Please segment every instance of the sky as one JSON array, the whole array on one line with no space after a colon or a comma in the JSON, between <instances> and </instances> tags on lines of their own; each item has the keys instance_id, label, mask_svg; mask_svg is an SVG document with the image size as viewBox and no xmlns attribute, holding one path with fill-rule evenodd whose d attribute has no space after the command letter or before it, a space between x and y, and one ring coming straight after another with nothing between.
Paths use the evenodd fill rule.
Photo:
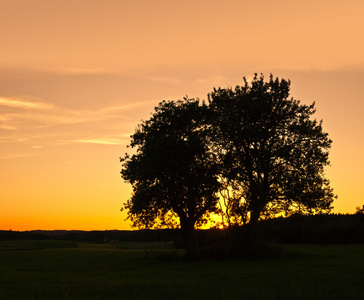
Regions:
<instances>
[{"instance_id":1,"label":"sky","mask_svg":"<svg viewBox=\"0 0 364 300\"><path fill-rule=\"evenodd\" d=\"M186 97L205 99L214 87L232 87L243 83L242 77L251 78L257 72L291 80L291 96L305 104L316 103L316 118L323 121L323 128L333 141L330 157L331 166L326 169L326 175L339 198L334 203L334 213L354 213L356 207L364 204L363 178L364 160L362 155L364 144L364 43L362 37L364 29L364 1L358 0L253 1L239 0L186 0L182 1L158 0L0 0L0 230L51 230L60 229L96 230L131 229L124 212L120 212L121 205L131 196L131 187L121 179L119 157L123 156L130 141L130 137L141 120L147 120L160 101L180 99Z\"/></svg>"}]
</instances>

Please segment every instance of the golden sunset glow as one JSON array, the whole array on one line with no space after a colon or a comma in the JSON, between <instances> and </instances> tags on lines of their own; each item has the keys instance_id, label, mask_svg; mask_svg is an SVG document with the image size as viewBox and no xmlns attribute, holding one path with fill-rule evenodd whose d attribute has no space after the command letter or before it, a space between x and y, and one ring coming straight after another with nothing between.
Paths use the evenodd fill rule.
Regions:
<instances>
[{"instance_id":1,"label":"golden sunset glow","mask_svg":"<svg viewBox=\"0 0 364 300\"><path fill-rule=\"evenodd\" d=\"M242 77L251 78L255 72L291 80L291 96L307 104L316 102L316 117L323 120L323 127L333 141L330 157L331 167L327 169L327 177L339 198L334 202L335 213L355 213L355 207L364 205L363 179L364 159L362 154L364 146L364 43L362 37L364 26L364 1L349 0L345 1L310 0L304 1L214 1L176 1L158 0L154 1L92 0L53 1L47 0L8 1L0 0L0 204L0 230L66 229L95 230L129 229L129 223L124 221L127 212L120 212L121 205L130 197L131 187L121 179L119 157L125 153L132 133L141 120L147 120L160 101L188 97L206 99L206 95L215 87L224 87L242 84Z\"/></svg>"}]
</instances>

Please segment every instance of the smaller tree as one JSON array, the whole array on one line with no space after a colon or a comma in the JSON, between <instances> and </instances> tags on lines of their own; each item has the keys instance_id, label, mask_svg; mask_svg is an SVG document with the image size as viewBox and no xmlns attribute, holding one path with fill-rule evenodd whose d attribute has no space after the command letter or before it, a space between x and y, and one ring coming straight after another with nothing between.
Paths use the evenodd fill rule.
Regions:
<instances>
[{"instance_id":1,"label":"smaller tree","mask_svg":"<svg viewBox=\"0 0 364 300\"><path fill-rule=\"evenodd\" d=\"M356 214L364 214L364 204L361 209L358 205L358 207L356 207Z\"/></svg>"},{"instance_id":2,"label":"smaller tree","mask_svg":"<svg viewBox=\"0 0 364 300\"><path fill-rule=\"evenodd\" d=\"M133 195L123 207L128 210L128 219L132 220L132 225L141 228L153 228L157 224L168 225L167 220L172 216L177 216L185 239L186 253L190 254L197 251L197 238L195 230L196 223L203 221L204 216L217 210L216 205L218 199L217 192L219 188L218 173L218 167L215 155L209 148L209 126L206 125L207 107L198 100L186 99L179 101L164 101L159 104L151 118L138 126L131 138L130 148L136 148L136 153L131 156L127 154L121 159L122 165L121 173L123 178L133 186Z\"/></svg>"}]
</instances>

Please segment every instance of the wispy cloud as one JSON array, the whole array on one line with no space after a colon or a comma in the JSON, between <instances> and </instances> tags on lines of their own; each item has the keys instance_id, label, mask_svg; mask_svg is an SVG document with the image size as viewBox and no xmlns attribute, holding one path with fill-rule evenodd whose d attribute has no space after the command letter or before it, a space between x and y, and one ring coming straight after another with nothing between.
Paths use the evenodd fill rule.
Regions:
<instances>
[{"instance_id":1,"label":"wispy cloud","mask_svg":"<svg viewBox=\"0 0 364 300\"><path fill-rule=\"evenodd\" d=\"M147 79L157 82L172 84L176 84L180 83L181 80L178 78L167 76L147 76Z\"/></svg>"},{"instance_id":2,"label":"wispy cloud","mask_svg":"<svg viewBox=\"0 0 364 300\"><path fill-rule=\"evenodd\" d=\"M41 154L35 153L23 153L21 154L14 154L10 155L0 156L0 160L4 160L15 159L27 157L38 156Z\"/></svg>"},{"instance_id":3,"label":"wispy cloud","mask_svg":"<svg viewBox=\"0 0 364 300\"><path fill-rule=\"evenodd\" d=\"M0 129L3 135L0 139L0 143L11 143L16 144L26 140L28 149L39 149L45 145L61 145L80 143L87 144L117 146L125 145L129 142L130 136L129 132L132 131L135 125L135 116L152 105L152 101L141 101L129 103L120 103L120 105L111 105L93 109L68 109L51 104L47 104L47 101L33 101L27 100L1 97L0 108L4 113L0 114ZM21 136L22 140L18 140Z\"/></svg>"},{"instance_id":4,"label":"wispy cloud","mask_svg":"<svg viewBox=\"0 0 364 300\"><path fill-rule=\"evenodd\" d=\"M52 69L51 72L55 72L56 74L67 75L92 75L107 74L111 74L110 71L111 70L99 68L61 68L56 70Z\"/></svg>"},{"instance_id":5,"label":"wispy cloud","mask_svg":"<svg viewBox=\"0 0 364 300\"><path fill-rule=\"evenodd\" d=\"M99 111L99 113L106 113L104 114L113 113L117 113L131 109L148 105L155 104L155 101L144 101L140 102L135 102L128 104L116 106L112 106L106 107Z\"/></svg>"},{"instance_id":6,"label":"wispy cloud","mask_svg":"<svg viewBox=\"0 0 364 300\"><path fill-rule=\"evenodd\" d=\"M0 105L4 105L15 108L42 108L43 110L28 109L23 111L16 111L4 114L0 116L0 128L7 129L13 129L25 127L29 128L29 124L35 127L46 127L65 124L76 124L93 122L104 121L117 118L130 119L130 114L126 113L130 110L145 106L150 105L151 101L145 102L140 102L116 106L110 106L99 109L91 110L74 110L66 109L47 104L48 103L36 103L30 102L9 100L4 98L0 98Z\"/></svg>"},{"instance_id":7,"label":"wispy cloud","mask_svg":"<svg viewBox=\"0 0 364 300\"><path fill-rule=\"evenodd\" d=\"M4 124L0 124L0 129L11 130L16 130L16 127L14 126Z\"/></svg>"},{"instance_id":8,"label":"wispy cloud","mask_svg":"<svg viewBox=\"0 0 364 300\"><path fill-rule=\"evenodd\" d=\"M47 103L34 101L30 101L22 99L4 97L0 97L0 106L4 106L16 108L29 109L48 109L52 108L52 105Z\"/></svg>"},{"instance_id":9,"label":"wispy cloud","mask_svg":"<svg viewBox=\"0 0 364 300\"><path fill-rule=\"evenodd\" d=\"M17 142L15 143L21 142L25 142L29 140L30 139L20 138L15 138L11 136L7 137L0 137L0 143L12 143Z\"/></svg>"},{"instance_id":10,"label":"wispy cloud","mask_svg":"<svg viewBox=\"0 0 364 300\"><path fill-rule=\"evenodd\" d=\"M86 139L81 139L75 140L72 142L83 143L99 144L104 145L119 145L119 146L124 143L123 142L122 139L112 138L84 138Z\"/></svg>"}]
</instances>

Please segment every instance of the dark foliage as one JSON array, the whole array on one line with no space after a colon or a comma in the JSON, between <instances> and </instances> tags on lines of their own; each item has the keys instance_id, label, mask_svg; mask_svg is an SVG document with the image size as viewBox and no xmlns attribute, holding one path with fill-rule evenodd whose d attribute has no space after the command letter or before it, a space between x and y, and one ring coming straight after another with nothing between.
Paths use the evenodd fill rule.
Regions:
<instances>
[{"instance_id":1,"label":"dark foliage","mask_svg":"<svg viewBox=\"0 0 364 300\"><path fill-rule=\"evenodd\" d=\"M239 238L229 238L238 242L235 246L248 245L248 250L257 253L261 241L259 229L255 227L259 220L268 219L283 213L288 216L297 212L305 214L321 214L330 212L335 196L328 180L324 175L324 168L329 165L329 151L332 142L322 128L322 122L313 118L315 111L315 104L305 105L298 100L289 97L290 81L271 77L266 83L263 76L256 75L250 84L244 77L244 85L235 88L215 89L208 96L208 105L192 98L181 101L165 101L161 102L150 119L141 123L131 137L130 147L135 149L134 155L126 154L122 159L122 178L133 186L133 195L122 208L128 209L128 219L132 221L132 225L139 228L181 227L184 238L183 244L187 252L197 252L197 238L195 227L208 218L210 213L225 211L225 219L230 227L249 224ZM225 206L218 207L218 192L223 196Z\"/></svg>"},{"instance_id":2,"label":"dark foliage","mask_svg":"<svg viewBox=\"0 0 364 300\"><path fill-rule=\"evenodd\" d=\"M161 226L174 226L173 221L177 215L184 235L186 251L194 252L197 250L196 237L194 231L196 223L203 221L204 216L217 211L218 171L215 154L209 150L208 133L209 128L206 124L207 107L193 99L185 99L181 101L164 101L160 103L152 117L138 126L132 138L130 146L136 149L136 153L131 156L127 154L121 159L122 165L122 177L133 186L133 193L131 199L123 207L128 210L128 217L132 222L133 226L140 228L151 228Z\"/></svg>"},{"instance_id":3,"label":"dark foliage","mask_svg":"<svg viewBox=\"0 0 364 300\"><path fill-rule=\"evenodd\" d=\"M228 218L234 215L239 215L244 224L248 219L251 223L256 223L262 215L272 216L282 212L289 214L295 211L311 213L321 213L330 211L332 202L335 197L328 181L324 176L324 167L330 164L328 158L331 141L322 129L322 123L312 118L315 111L315 104L307 106L289 97L290 81L275 79L271 75L269 81L265 83L263 74L259 78L256 74L250 85L244 77L244 85L235 88L215 89L209 96L209 107L211 111L211 123L214 130L214 142L222 164L222 176L230 189L240 191L240 196L231 198L227 202Z\"/></svg>"},{"instance_id":4,"label":"dark foliage","mask_svg":"<svg viewBox=\"0 0 364 300\"><path fill-rule=\"evenodd\" d=\"M279 218L265 221L261 223L265 236L269 239L281 243L297 243L320 244L360 244L364 243L364 214L345 215L341 214L319 215L304 216L297 214L287 218Z\"/></svg>"}]
</instances>

